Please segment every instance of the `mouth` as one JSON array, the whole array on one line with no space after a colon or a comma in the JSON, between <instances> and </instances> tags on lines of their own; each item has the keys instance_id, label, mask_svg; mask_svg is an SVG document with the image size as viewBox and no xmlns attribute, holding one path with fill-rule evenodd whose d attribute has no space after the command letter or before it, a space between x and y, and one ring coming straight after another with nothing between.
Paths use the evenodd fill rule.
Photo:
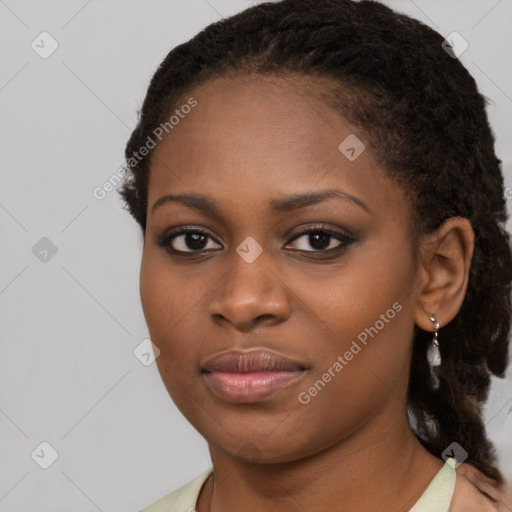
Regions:
<instances>
[{"instance_id":1,"label":"mouth","mask_svg":"<svg viewBox=\"0 0 512 512\"><path fill-rule=\"evenodd\" d=\"M274 352L266 350L254 350L249 352L237 351L224 352L208 360L201 368L201 373L213 393L223 400L235 403L252 403L264 400L280 390L292 384L301 378L308 369L305 365L284 357Z\"/></svg>"}]
</instances>

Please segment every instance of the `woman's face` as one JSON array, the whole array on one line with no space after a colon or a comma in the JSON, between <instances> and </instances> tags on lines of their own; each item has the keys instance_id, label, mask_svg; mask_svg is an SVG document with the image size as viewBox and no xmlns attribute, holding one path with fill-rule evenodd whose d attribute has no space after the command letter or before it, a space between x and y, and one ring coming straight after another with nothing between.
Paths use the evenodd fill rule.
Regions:
<instances>
[{"instance_id":1,"label":"woman's face","mask_svg":"<svg viewBox=\"0 0 512 512\"><path fill-rule=\"evenodd\" d=\"M397 186L386 179L372 157L369 141L317 96L312 85L284 78L254 77L213 80L193 90L190 95L198 104L179 120L154 150L149 183L147 224L140 277L141 299L152 342L161 350L156 362L166 387L179 409L209 443L234 457L271 462L290 461L321 451L359 431L406 422L406 394L418 279L409 236L409 205ZM204 372L206 360L228 350L247 351L263 348L295 362L283 371L239 373L242 369ZM179 195L187 199L158 201L165 195ZM166 234L175 234L161 247L157 240ZM206 232L187 235L180 233L184 228Z\"/></svg>"}]
</instances>

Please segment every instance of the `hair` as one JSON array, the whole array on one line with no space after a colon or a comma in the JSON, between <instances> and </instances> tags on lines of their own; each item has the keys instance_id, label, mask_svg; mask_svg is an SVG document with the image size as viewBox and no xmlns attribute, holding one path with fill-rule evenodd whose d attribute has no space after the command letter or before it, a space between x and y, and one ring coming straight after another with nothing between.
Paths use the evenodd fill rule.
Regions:
<instances>
[{"instance_id":1,"label":"hair","mask_svg":"<svg viewBox=\"0 0 512 512\"><path fill-rule=\"evenodd\" d=\"M507 217L501 162L494 152L494 137L486 116L486 99L465 67L442 47L443 36L424 24L374 1L328 0L285 0L258 4L206 27L192 39L169 52L152 77L135 128L126 146L127 175L119 192L130 213L146 233L148 181L152 150L143 158L132 158L187 92L201 84L221 77L260 75L286 78L296 75L328 84L328 100L348 121L361 130L383 170L409 197L413 213L411 222L414 241L434 230L447 218L459 216L469 220L476 235L466 295L457 316L438 332L442 362L436 371L438 386L434 382L426 354L433 335L415 327L408 394L408 408L411 426L422 445L438 458L455 441L468 452L468 461L497 483L503 482L492 443L487 439L482 410L488 396L491 373L502 378L507 368L511 314L512 251L505 225Z\"/></svg>"}]
</instances>

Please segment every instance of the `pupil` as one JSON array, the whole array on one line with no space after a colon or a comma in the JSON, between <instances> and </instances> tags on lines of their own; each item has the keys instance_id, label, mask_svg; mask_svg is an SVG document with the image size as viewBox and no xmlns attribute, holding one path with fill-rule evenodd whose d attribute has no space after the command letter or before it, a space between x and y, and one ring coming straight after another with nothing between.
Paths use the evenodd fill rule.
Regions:
<instances>
[{"instance_id":1,"label":"pupil","mask_svg":"<svg viewBox=\"0 0 512 512\"><path fill-rule=\"evenodd\" d=\"M203 248L204 248L204 244L206 237L205 235L196 233L188 233L186 236L185 242L188 248L190 249L199 250Z\"/></svg>"},{"instance_id":2,"label":"pupil","mask_svg":"<svg viewBox=\"0 0 512 512\"><path fill-rule=\"evenodd\" d=\"M314 234L310 234L309 238L309 242L312 247L316 249L324 249L329 246L329 241L330 235L325 233L316 233Z\"/></svg>"}]
</instances>

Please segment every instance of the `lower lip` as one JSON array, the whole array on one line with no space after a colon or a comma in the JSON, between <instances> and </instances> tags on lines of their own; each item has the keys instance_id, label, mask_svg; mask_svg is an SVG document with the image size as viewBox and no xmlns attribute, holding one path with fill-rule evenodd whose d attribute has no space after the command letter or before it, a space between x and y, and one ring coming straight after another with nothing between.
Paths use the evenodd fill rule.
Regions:
<instances>
[{"instance_id":1,"label":"lower lip","mask_svg":"<svg viewBox=\"0 0 512 512\"><path fill-rule=\"evenodd\" d=\"M233 373L228 372L214 371L203 374L210 385L214 393L222 399L232 402L243 403L251 403L263 400L283 388L298 380L303 375L304 371L286 371L264 372Z\"/></svg>"}]
</instances>

